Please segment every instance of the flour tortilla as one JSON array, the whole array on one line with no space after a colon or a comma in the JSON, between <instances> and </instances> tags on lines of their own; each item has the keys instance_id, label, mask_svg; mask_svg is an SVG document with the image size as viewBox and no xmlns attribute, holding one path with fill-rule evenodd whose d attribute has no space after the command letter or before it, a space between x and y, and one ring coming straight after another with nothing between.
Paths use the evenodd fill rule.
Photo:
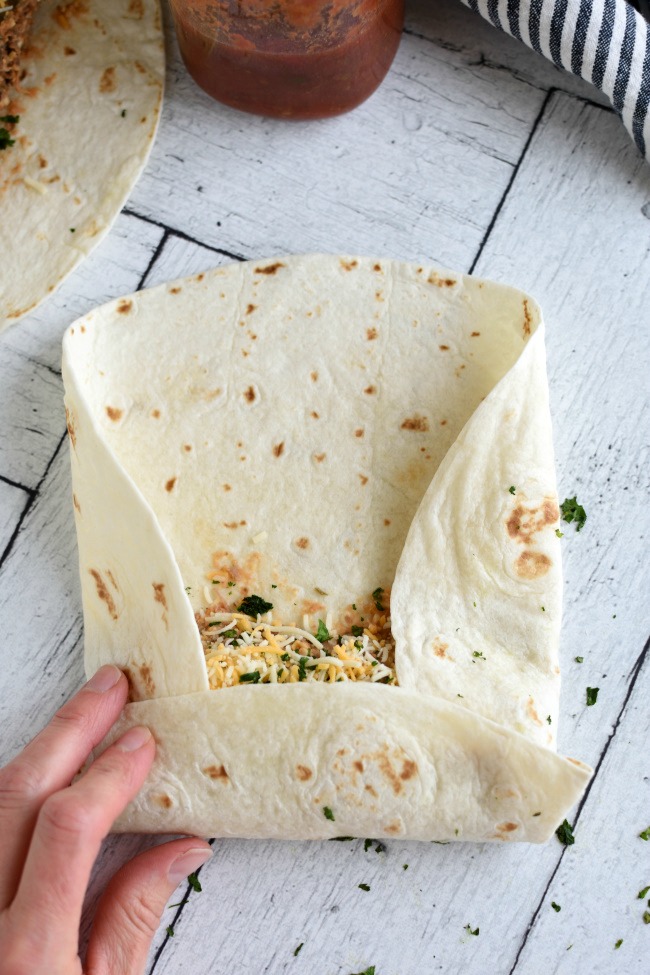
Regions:
<instances>
[{"instance_id":1,"label":"flour tortilla","mask_svg":"<svg viewBox=\"0 0 650 975\"><path fill-rule=\"evenodd\" d=\"M75 0L65 3L43 0L36 14L29 49L22 62L27 73L9 108L21 118L13 134L16 145L0 153L0 251L3 260L0 276L0 330L25 315L51 293L105 235L145 165L157 129L164 76L164 54L159 0Z\"/></svg>"},{"instance_id":2,"label":"flour tortilla","mask_svg":"<svg viewBox=\"0 0 650 975\"><path fill-rule=\"evenodd\" d=\"M111 661L128 670L134 696L113 736L136 722L152 726L158 745L156 764L142 792L116 824L116 829L197 832L209 835L321 838L344 834L447 840L546 840L583 791L591 770L554 752L559 692L558 642L561 608L561 575L556 492L541 316L533 299L513 289L435 268L382 260L315 255L233 265L111 302L74 323L64 338L64 368L85 624L87 672ZM365 684L246 686L210 692L194 611L205 606L205 582L226 564L248 589L274 601L274 616L290 623L341 615L351 602L392 584L391 608L398 687Z\"/></svg>"}]
</instances>

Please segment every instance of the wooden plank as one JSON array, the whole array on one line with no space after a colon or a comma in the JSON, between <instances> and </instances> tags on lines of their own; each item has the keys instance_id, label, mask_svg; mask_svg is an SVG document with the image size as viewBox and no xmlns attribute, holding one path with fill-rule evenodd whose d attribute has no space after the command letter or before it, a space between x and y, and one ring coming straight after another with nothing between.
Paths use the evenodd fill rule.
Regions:
<instances>
[{"instance_id":1,"label":"wooden plank","mask_svg":"<svg viewBox=\"0 0 650 975\"><path fill-rule=\"evenodd\" d=\"M0 478L0 559L15 531L29 498L29 493L19 486L8 482Z\"/></svg>"},{"instance_id":2,"label":"wooden plank","mask_svg":"<svg viewBox=\"0 0 650 975\"><path fill-rule=\"evenodd\" d=\"M209 99L189 78L172 44L169 72L174 97L167 99L160 134L149 165L129 204L135 211L177 229L203 243L255 258L283 252L346 251L418 259L424 256L460 269L468 266L497 206L543 101L544 91L503 71L497 75L464 51L464 30L473 22L465 10L462 20L450 19L451 31L444 44L405 34L392 71L376 94L355 112L337 119L301 125L237 113Z\"/></svg>"}]
</instances>

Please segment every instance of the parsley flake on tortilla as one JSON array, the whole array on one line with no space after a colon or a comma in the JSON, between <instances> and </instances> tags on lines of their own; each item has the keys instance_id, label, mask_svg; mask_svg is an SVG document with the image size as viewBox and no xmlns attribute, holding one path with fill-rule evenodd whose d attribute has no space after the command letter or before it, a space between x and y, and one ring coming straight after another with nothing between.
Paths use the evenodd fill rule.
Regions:
<instances>
[{"instance_id":1,"label":"parsley flake on tortilla","mask_svg":"<svg viewBox=\"0 0 650 975\"><path fill-rule=\"evenodd\" d=\"M255 618L268 612L273 608L273 604L265 600L259 596L254 594L244 598L238 608L238 611Z\"/></svg>"},{"instance_id":2,"label":"parsley flake on tortilla","mask_svg":"<svg viewBox=\"0 0 650 975\"><path fill-rule=\"evenodd\" d=\"M324 817L331 821L335 821L335 817L331 808L324 805L323 810Z\"/></svg>"}]
</instances>

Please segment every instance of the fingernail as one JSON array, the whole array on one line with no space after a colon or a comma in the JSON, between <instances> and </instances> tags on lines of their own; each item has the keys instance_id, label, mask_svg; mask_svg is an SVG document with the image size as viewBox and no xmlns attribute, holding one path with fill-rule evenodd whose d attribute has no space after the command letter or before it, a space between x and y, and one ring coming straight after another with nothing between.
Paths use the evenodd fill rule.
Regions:
<instances>
[{"instance_id":1,"label":"fingernail","mask_svg":"<svg viewBox=\"0 0 650 975\"><path fill-rule=\"evenodd\" d=\"M116 743L117 748L125 752L131 752L140 748L148 742L152 737L150 730L146 727L138 726L127 731Z\"/></svg>"},{"instance_id":2,"label":"fingernail","mask_svg":"<svg viewBox=\"0 0 650 975\"><path fill-rule=\"evenodd\" d=\"M212 857L212 850L203 848L186 850L180 857L173 861L168 870L168 880L176 886L186 879L189 875L197 870Z\"/></svg>"},{"instance_id":3,"label":"fingernail","mask_svg":"<svg viewBox=\"0 0 650 975\"><path fill-rule=\"evenodd\" d=\"M115 665L103 665L86 684L86 688L99 693L105 692L116 685L122 675L120 670Z\"/></svg>"}]
</instances>

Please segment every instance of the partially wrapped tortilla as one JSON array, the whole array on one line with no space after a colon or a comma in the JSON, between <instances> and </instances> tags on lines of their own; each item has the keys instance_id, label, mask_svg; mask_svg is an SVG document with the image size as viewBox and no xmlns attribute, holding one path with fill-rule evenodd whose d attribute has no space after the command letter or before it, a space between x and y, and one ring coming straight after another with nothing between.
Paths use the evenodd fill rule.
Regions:
<instances>
[{"instance_id":1,"label":"partially wrapped tortilla","mask_svg":"<svg viewBox=\"0 0 650 975\"><path fill-rule=\"evenodd\" d=\"M146 163L158 124L164 80L164 52L159 0L66 0L40 0L20 63L21 79L7 96L1 98L0 125L5 131L4 148L0 143L0 255L0 329L16 321L43 301L105 236ZM14 16L11 3L0 10L0 18Z\"/></svg>"},{"instance_id":2,"label":"partially wrapped tortilla","mask_svg":"<svg viewBox=\"0 0 650 975\"><path fill-rule=\"evenodd\" d=\"M116 829L246 837L317 838L350 835L438 840L546 840L586 788L591 769L556 753L561 597L559 523L541 315L534 300L514 289L436 268L374 259L315 255L236 264L123 298L78 319L65 335L63 364L84 611L86 672L111 661L126 670L133 698L105 745L135 723L150 725L158 744L155 765L141 792L116 823Z\"/></svg>"}]
</instances>

